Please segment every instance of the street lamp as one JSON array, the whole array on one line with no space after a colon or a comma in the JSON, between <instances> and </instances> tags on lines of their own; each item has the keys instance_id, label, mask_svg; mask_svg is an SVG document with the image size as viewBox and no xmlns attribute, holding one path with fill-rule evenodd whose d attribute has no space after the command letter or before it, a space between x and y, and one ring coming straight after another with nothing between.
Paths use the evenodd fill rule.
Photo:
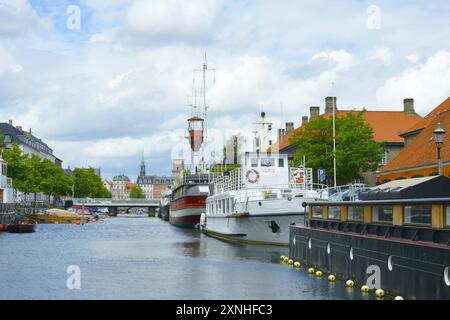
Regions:
<instances>
[{"instance_id":1,"label":"street lamp","mask_svg":"<svg viewBox=\"0 0 450 320\"><path fill-rule=\"evenodd\" d=\"M436 128L433 133L434 133L434 137L437 148L438 158L438 174L441 175L442 175L442 163L440 155L441 144L442 145L444 141L444 136L446 132L443 128L442 128L440 123L437 123Z\"/></svg>"}]
</instances>

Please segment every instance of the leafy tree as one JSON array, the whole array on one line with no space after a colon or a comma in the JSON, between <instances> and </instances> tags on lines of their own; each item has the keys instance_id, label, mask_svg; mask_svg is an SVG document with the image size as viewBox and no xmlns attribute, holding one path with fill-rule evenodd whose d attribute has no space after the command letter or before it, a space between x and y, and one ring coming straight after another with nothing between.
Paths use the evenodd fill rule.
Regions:
<instances>
[{"instance_id":1,"label":"leafy tree","mask_svg":"<svg viewBox=\"0 0 450 320\"><path fill-rule=\"evenodd\" d=\"M339 184L344 184L349 183L356 179L361 179L361 173L364 172L377 170L381 161L384 148L384 143L375 142L373 138L373 129L363 120L363 112L349 112L344 116L336 117L336 162L337 180ZM319 168L326 170L328 178L334 176L333 165L333 131L332 118L319 117L306 125L303 129L296 132L289 141L297 146L297 151L294 156L294 164L299 165L303 162L303 158L306 157L306 166L314 168L314 175Z\"/></svg>"},{"instance_id":2,"label":"leafy tree","mask_svg":"<svg viewBox=\"0 0 450 320\"><path fill-rule=\"evenodd\" d=\"M101 178L95 174L95 171L91 168L87 169L75 168L72 173L72 179L74 186L74 193L75 197L84 198L84 197L97 198L111 198L111 194L103 185Z\"/></svg>"},{"instance_id":3,"label":"leafy tree","mask_svg":"<svg viewBox=\"0 0 450 320\"><path fill-rule=\"evenodd\" d=\"M137 185L136 185L134 186L133 186L130 192L130 198L133 199L145 199L145 195L141 187Z\"/></svg>"},{"instance_id":4,"label":"leafy tree","mask_svg":"<svg viewBox=\"0 0 450 320\"><path fill-rule=\"evenodd\" d=\"M9 148L4 148L3 157L8 164L7 172L7 176L13 179L12 180L13 188L17 190L25 192L27 188L26 184L27 174L27 163L29 159L28 155L24 155L18 144L12 143Z\"/></svg>"}]
</instances>

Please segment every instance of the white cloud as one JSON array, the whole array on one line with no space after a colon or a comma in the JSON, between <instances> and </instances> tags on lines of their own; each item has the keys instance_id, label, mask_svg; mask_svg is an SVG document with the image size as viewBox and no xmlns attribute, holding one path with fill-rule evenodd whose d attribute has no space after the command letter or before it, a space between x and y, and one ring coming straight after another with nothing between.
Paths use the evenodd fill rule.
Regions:
<instances>
[{"instance_id":1,"label":"white cloud","mask_svg":"<svg viewBox=\"0 0 450 320\"><path fill-rule=\"evenodd\" d=\"M374 48L369 54L369 55L368 59L371 60L379 61L383 64L387 66L389 66L391 63L392 55L389 49L385 48Z\"/></svg>"},{"instance_id":2,"label":"white cloud","mask_svg":"<svg viewBox=\"0 0 450 320\"><path fill-rule=\"evenodd\" d=\"M441 50L428 58L426 62L409 68L390 78L385 81L384 85L377 90L377 99L381 105L396 105L401 98L411 97L415 99L416 111L424 115L431 111L432 109L445 99L450 96L450 51Z\"/></svg>"},{"instance_id":3,"label":"white cloud","mask_svg":"<svg viewBox=\"0 0 450 320\"><path fill-rule=\"evenodd\" d=\"M210 32L217 12L221 5L222 0L193 0L189 1L181 0L137 0L128 8L124 23L125 31L135 35L159 39L160 41L169 40L194 39L201 37Z\"/></svg>"},{"instance_id":4,"label":"white cloud","mask_svg":"<svg viewBox=\"0 0 450 320\"><path fill-rule=\"evenodd\" d=\"M9 66L10 71L14 73L18 73L22 71L24 70L22 69L24 69L22 65L18 64L13 64Z\"/></svg>"},{"instance_id":5,"label":"white cloud","mask_svg":"<svg viewBox=\"0 0 450 320\"><path fill-rule=\"evenodd\" d=\"M414 54L410 54L405 57L409 62L410 62L414 64L418 62L419 62L420 58L416 55Z\"/></svg>"},{"instance_id":6,"label":"white cloud","mask_svg":"<svg viewBox=\"0 0 450 320\"><path fill-rule=\"evenodd\" d=\"M39 17L35 10L34 10L27 0L2 0L0 3L0 35L10 35L15 36L27 32L34 31L41 28L47 29L51 28L52 24L50 20L45 18Z\"/></svg>"}]
</instances>

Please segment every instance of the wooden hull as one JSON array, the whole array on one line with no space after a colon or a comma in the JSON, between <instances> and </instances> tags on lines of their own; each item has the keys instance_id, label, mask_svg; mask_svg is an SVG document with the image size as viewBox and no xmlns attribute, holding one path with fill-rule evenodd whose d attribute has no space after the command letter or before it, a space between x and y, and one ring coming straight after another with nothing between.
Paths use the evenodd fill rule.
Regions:
<instances>
[{"instance_id":1,"label":"wooden hull","mask_svg":"<svg viewBox=\"0 0 450 320\"><path fill-rule=\"evenodd\" d=\"M50 215L27 215L28 218L33 220L37 222L37 223L52 224L76 223L78 222L83 223L83 222L87 222L87 218L85 217L66 217Z\"/></svg>"},{"instance_id":2,"label":"wooden hull","mask_svg":"<svg viewBox=\"0 0 450 320\"><path fill-rule=\"evenodd\" d=\"M36 224L12 224L7 227L7 231L10 233L30 233L35 232L36 226Z\"/></svg>"}]
</instances>

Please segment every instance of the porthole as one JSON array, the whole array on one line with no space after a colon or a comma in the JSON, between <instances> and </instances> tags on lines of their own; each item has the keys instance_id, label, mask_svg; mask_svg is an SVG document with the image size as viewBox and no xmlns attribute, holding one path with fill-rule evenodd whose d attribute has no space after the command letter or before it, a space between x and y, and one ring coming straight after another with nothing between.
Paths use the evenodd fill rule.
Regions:
<instances>
[{"instance_id":1,"label":"porthole","mask_svg":"<svg viewBox=\"0 0 450 320\"><path fill-rule=\"evenodd\" d=\"M447 286L450 286L450 267L448 266L446 266L444 270L444 280Z\"/></svg>"},{"instance_id":2,"label":"porthole","mask_svg":"<svg viewBox=\"0 0 450 320\"><path fill-rule=\"evenodd\" d=\"M309 239L308 244L308 248L311 249L312 247L312 243L311 239Z\"/></svg>"},{"instance_id":3,"label":"porthole","mask_svg":"<svg viewBox=\"0 0 450 320\"><path fill-rule=\"evenodd\" d=\"M331 252L331 248L330 243L327 243L327 254L330 254Z\"/></svg>"},{"instance_id":4,"label":"porthole","mask_svg":"<svg viewBox=\"0 0 450 320\"><path fill-rule=\"evenodd\" d=\"M389 256L388 259L388 270L391 271L393 270L392 257L393 256Z\"/></svg>"},{"instance_id":5,"label":"porthole","mask_svg":"<svg viewBox=\"0 0 450 320\"><path fill-rule=\"evenodd\" d=\"M351 248L350 251L350 260L353 260L354 259L353 248Z\"/></svg>"},{"instance_id":6,"label":"porthole","mask_svg":"<svg viewBox=\"0 0 450 320\"><path fill-rule=\"evenodd\" d=\"M258 202L258 205L261 206L262 206L262 202Z\"/></svg>"}]
</instances>

